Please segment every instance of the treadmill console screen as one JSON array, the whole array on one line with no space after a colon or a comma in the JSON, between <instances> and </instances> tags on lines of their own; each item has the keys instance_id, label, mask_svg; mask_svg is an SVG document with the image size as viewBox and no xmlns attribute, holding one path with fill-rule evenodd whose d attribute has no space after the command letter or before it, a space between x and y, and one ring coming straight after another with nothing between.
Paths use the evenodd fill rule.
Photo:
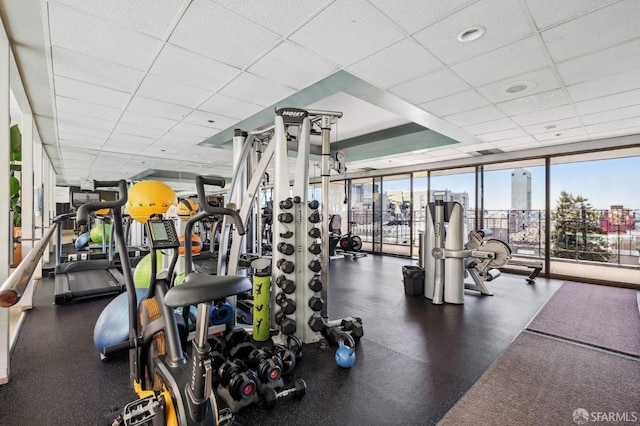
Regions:
<instances>
[{"instance_id":1,"label":"treadmill console screen","mask_svg":"<svg viewBox=\"0 0 640 426\"><path fill-rule=\"evenodd\" d=\"M157 219L147 221L147 232L152 250L153 249L178 248L180 244L173 222L171 220Z\"/></svg>"}]
</instances>

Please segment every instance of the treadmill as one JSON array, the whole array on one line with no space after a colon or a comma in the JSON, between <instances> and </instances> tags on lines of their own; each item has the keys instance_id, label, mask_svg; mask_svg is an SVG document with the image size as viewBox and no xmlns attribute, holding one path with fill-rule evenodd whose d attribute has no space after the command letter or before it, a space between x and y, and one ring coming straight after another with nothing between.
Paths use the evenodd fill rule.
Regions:
<instances>
[{"instance_id":1,"label":"treadmill","mask_svg":"<svg viewBox=\"0 0 640 426\"><path fill-rule=\"evenodd\" d=\"M61 251L62 227L58 225L58 242L55 275L55 296L54 303L58 305L73 301L110 295L119 294L125 290L124 277L114 261L112 249L106 259L83 260L61 263ZM127 190L125 181L111 181L97 182L93 184L100 187L107 187L118 186L118 199L114 201L90 201L82 205L78 210L78 215L84 215L97 210L122 208L127 202ZM55 218L53 222L61 222L75 215L74 213L66 213Z\"/></svg>"}]
</instances>

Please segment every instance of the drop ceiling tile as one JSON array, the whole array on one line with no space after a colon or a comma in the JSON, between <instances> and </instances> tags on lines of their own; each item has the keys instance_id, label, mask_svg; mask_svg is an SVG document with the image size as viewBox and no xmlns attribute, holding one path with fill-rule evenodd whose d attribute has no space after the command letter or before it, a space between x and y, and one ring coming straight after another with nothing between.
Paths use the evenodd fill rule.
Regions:
<instances>
[{"instance_id":1,"label":"drop ceiling tile","mask_svg":"<svg viewBox=\"0 0 640 426\"><path fill-rule=\"evenodd\" d=\"M479 87L477 90L488 99L495 103L507 101L526 96L548 91L560 87L560 83L553 69L549 67L522 74L505 79ZM515 93L508 93L506 89L520 84L525 84L531 87L521 92Z\"/></svg>"},{"instance_id":2,"label":"drop ceiling tile","mask_svg":"<svg viewBox=\"0 0 640 426\"><path fill-rule=\"evenodd\" d=\"M110 132L108 130L104 130L93 128L87 127L86 125L78 124L78 122L64 121L59 120L57 126L59 134L75 135L80 136L86 136L98 138L106 139Z\"/></svg>"},{"instance_id":3,"label":"drop ceiling tile","mask_svg":"<svg viewBox=\"0 0 640 426\"><path fill-rule=\"evenodd\" d=\"M562 62L557 65L558 72L566 85L571 85L635 69L640 67L640 39L637 39L596 53Z\"/></svg>"},{"instance_id":4,"label":"drop ceiling tile","mask_svg":"<svg viewBox=\"0 0 640 426\"><path fill-rule=\"evenodd\" d=\"M162 147L180 145L178 146L189 145L195 145L202 142L203 138L199 136L195 136L182 133L177 133L173 131L169 131L156 140L153 146L164 146Z\"/></svg>"},{"instance_id":5,"label":"drop ceiling tile","mask_svg":"<svg viewBox=\"0 0 640 426\"><path fill-rule=\"evenodd\" d=\"M299 90L308 86L331 74L337 70L336 66L326 61L313 52L286 41L285 40L246 70L253 74Z\"/></svg>"},{"instance_id":6,"label":"drop ceiling tile","mask_svg":"<svg viewBox=\"0 0 640 426\"><path fill-rule=\"evenodd\" d=\"M181 133L186 135L197 136L201 137L203 140L208 138L219 132L217 129L212 129L208 127L200 126L184 122L181 122L172 128L172 132L177 133Z\"/></svg>"},{"instance_id":7,"label":"drop ceiling tile","mask_svg":"<svg viewBox=\"0 0 640 426\"><path fill-rule=\"evenodd\" d=\"M525 0L530 13L534 20L538 29L543 29L551 25L573 18L580 16L600 7L618 0L564 0L560 2L556 0Z\"/></svg>"},{"instance_id":8,"label":"drop ceiling tile","mask_svg":"<svg viewBox=\"0 0 640 426\"><path fill-rule=\"evenodd\" d=\"M517 126L511 119L507 118L504 118L496 120L481 122L473 125L463 126L463 129L475 135L496 132L511 129L517 127Z\"/></svg>"},{"instance_id":9,"label":"drop ceiling tile","mask_svg":"<svg viewBox=\"0 0 640 426\"><path fill-rule=\"evenodd\" d=\"M485 122L506 118L504 114L494 106L488 106L451 115L444 117L444 119L455 125L463 127Z\"/></svg>"},{"instance_id":10,"label":"drop ceiling tile","mask_svg":"<svg viewBox=\"0 0 640 426\"><path fill-rule=\"evenodd\" d=\"M252 74L245 72L221 90L219 93L224 95L233 96L244 99L249 99L253 102L260 105L265 106L271 105L295 92L295 90L289 87L283 86ZM205 110L204 108L199 108Z\"/></svg>"},{"instance_id":11,"label":"drop ceiling tile","mask_svg":"<svg viewBox=\"0 0 640 426\"><path fill-rule=\"evenodd\" d=\"M499 148L500 149L505 152L509 152L522 151L541 147L542 146L540 142L536 141L532 142L523 144L518 144L506 145Z\"/></svg>"},{"instance_id":12,"label":"drop ceiling tile","mask_svg":"<svg viewBox=\"0 0 640 426\"><path fill-rule=\"evenodd\" d=\"M494 145L490 143L473 143L475 144L463 145L462 146L455 148L458 150L462 152L469 153L477 152L478 151L495 149Z\"/></svg>"},{"instance_id":13,"label":"drop ceiling tile","mask_svg":"<svg viewBox=\"0 0 640 426\"><path fill-rule=\"evenodd\" d=\"M242 0L213 0L214 2L247 19L280 35L284 35L290 32L312 16L318 11L331 2L328 0L280 0L276 2L267 2L257 1L249 2Z\"/></svg>"},{"instance_id":14,"label":"drop ceiling tile","mask_svg":"<svg viewBox=\"0 0 640 426\"><path fill-rule=\"evenodd\" d=\"M98 132L108 132L113 128L116 122L115 120L104 120L87 117L80 117L76 114L71 112L59 111L57 117L58 125L69 125L94 129ZM96 137L102 137L102 134L96 133Z\"/></svg>"},{"instance_id":15,"label":"drop ceiling tile","mask_svg":"<svg viewBox=\"0 0 640 426\"><path fill-rule=\"evenodd\" d=\"M637 83L640 79L640 69L633 70L574 85L566 87L573 101L578 102L590 99L599 98L608 95L629 91L637 87Z\"/></svg>"},{"instance_id":16,"label":"drop ceiling tile","mask_svg":"<svg viewBox=\"0 0 640 426\"><path fill-rule=\"evenodd\" d=\"M167 102L187 107L194 108L196 107L213 94L213 92L181 84L165 78L152 75L147 75L138 90L137 94L145 97Z\"/></svg>"},{"instance_id":17,"label":"drop ceiling tile","mask_svg":"<svg viewBox=\"0 0 640 426\"><path fill-rule=\"evenodd\" d=\"M392 21L369 3L363 0L337 0L289 37L290 40L333 61L341 66L346 66L404 37L406 33Z\"/></svg>"},{"instance_id":18,"label":"drop ceiling tile","mask_svg":"<svg viewBox=\"0 0 640 426\"><path fill-rule=\"evenodd\" d=\"M201 105L200 105L198 109L204 111L209 112L227 117L235 118L239 120L246 118L262 110L263 106L228 96L222 95L218 93L213 96Z\"/></svg>"},{"instance_id":19,"label":"drop ceiling tile","mask_svg":"<svg viewBox=\"0 0 640 426\"><path fill-rule=\"evenodd\" d=\"M170 79L178 83L201 88L215 92L230 81L242 71L240 69L212 59L207 57L170 44L166 44L151 68L149 72L156 75Z\"/></svg>"},{"instance_id":20,"label":"drop ceiling tile","mask_svg":"<svg viewBox=\"0 0 640 426\"><path fill-rule=\"evenodd\" d=\"M139 70L145 70L161 45L159 40L129 29L81 12L51 1L48 5L49 17L49 27L51 42L53 46L61 47Z\"/></svg>"},{"instance_id":21,"label":"drop ceiling tile","mask_svg":"<svg viewBox=\"0 0 640 426\"><path fill-rule=\"evenodd\" d=\"M620 120L602 123L591 125L585 127L588 133L590 134L608 132L619 130L634 128L638 127L640 124L640 118L636 117Z\"/></svg>"},{"instance_id":22,"label":"drop ceiling tile","mask_svg":"<svg viewBox=\"0 0 640 426\"><path fill-rule=\"evenodd\" d=\"M110 134L109 141L111 141L134 144L147 146L153 142L154 138L150 137L140 136L116 132Z\"/></svg>"},{"instance_id":23,"label":"drop ceiling tile","mask_svg":"<svg viewBox=\"0 0 640 426\"><path fill-rule=\"evenodd\" d=\"M160 39L164 36L179 10L184 2L183 0L162 0L161 4L155 1L110 0L106 2L102 0L55 0L55 1L66 5L106 20L113 22L154 37Z\"/></svg>"},{"instance_id":24,"label":"drop ceiling tile","mask_svg":"<svg viewBox=\"0 0 640 426\"><path fill-rule=\"evenodd\" d=\"M420 104L449 95L470 89L469 87L463 80L450 70L446 68L435 72L390 88L391 92L412 103L416 104Z\"/></svg>"},{"instance_id":25,"label":"drop ceiling tile","mask_svg":"<svg viewBox=\"0 0 640 426\"><path fill-rule=\"evenodd\" d=\"M182 120L187 123L194 124L210 128L210 129L216 133L235 125L238 121L232 118L226 117L211 113L199 110L194 110ZM208 122L213 119L213 122Z\"/></svg>"},{"instance_id":26,"label":"drop ceiling tile","mask_svg":"<svg viewBox=\"0 0 640 426\"><path fill-rule=\"evenodd\" d=\"M508 139L492 142L492 144L500 149L510 146L520 146L520 149L528 149L524 147L527 145L539 146L538 141L533 137L529 135Z\"/></svg>"},{"instance_id":27,"label":"drop ceiling tile","mask_svg":"<svg viewBox=\"0 0 640 426\"><path fill-rule=\"evenodd\" d=\"M625 0L603 8L542 32L541 35L552 58L556 61L560 61L589 54L640 36L640 26L636 25L640 15L640 2L633 0Z\"/></svg>"},{"instance_id":28,"label":"drop ceiling tile","mask_svg":"<svg viewBox=\"0 0 640 426\"><path fill-rule=\"evenodd\" d=\"M225 9L206 0L194 0L185 13L169 39L170 43L198 53L239 68L244 68L276 44L278 37L272 33L236 15Z\"/></svg>"},{"instance_id":29,"label":"drop ceiling tile","mask_svg":"<svg viewBox=\"0 0 640 426\"><path fill-rule=\"evenodd\" d=\"M67 78L60 76L54 76L54 86L56 95L79 100L119 108L124 108L130 97L130 93L112 89Z\"/></svg>"},{"instance_id":30,"label":"drop ceiling tile","mask_svg":"<svg viewBox=\"0 0 640 426\"><path fill-rule=\"evenodd\" d=\"M441 117L481 107L489 104L486 98L485 98L473 90L469 90L441 98L427 103L419 104L419 107L430 113Z\"/></svg>"},{"instance_id":31,"label":"drop ceiling tile","mask_svg":"<svg viewBox=\"0 0 640 426\"><path fill-rule=\"evenodd\" d=\"M584 115L581 117L582 121L585 125L590 125L614 121L632 118L636 118L640 123L640 105L637 104L632 106L621 108L619 108L593 114ZM637 102L640 102L640 98L637 98Z\"/></svg>"},{"instance_id":32,"label":"drop ceiling tile","mask_svg":"<svg viewBox=\"0 0 640 426\"><path fill-rule=\"evenodd\" d=\"M175 120L180 120L190 112L192 111L192 108L182 106L145 97L136 94L131 100L128 106L128 110L134 111L168 119Z\"/></svg>"},{"instance_id":33,"label":"drop ceiling tile","mask_svg":"<svg viewBox=\"0 0 640 426\"><path fill-rule=\"evenodd\" d=\"M555 132L557 133L566 129L576 128L582 126L582 122L576 117L571 118L553 121L542 124L538 124L524 127L524 130L528 133L534 135L544 133Z\"/></svg>"},{"instance_id":34,"label":"drop ceiling tile","mask_svg":"<svg viewBox=\"0 0 640 426\"><path fill-rule=\"evenodd\" d=\"M60 96L55 96L55 103L56 109L59 113L74 115L81 117L90 117L108 121L112 123L118 120L122 113L122 109L78 100Z\"/></svg>"},{"instance_id":35,"label":"drop ceiling tile","mask_svg":"<svg viewBox=\"0 0 640 426\"><path fill-rule=\"evenodd\" d=\"M511 118L515 123L521 126L527 126L542 123L553 122L558 120L576 117L575 109L570 105L566 105L539 111L513 116Z\"/></svg>"},{"instance_id":36,"label":"drop ceiling tile","mask_svg":"<svg viewBox=\"0 0 640 426\"><path fill-rule=\"evenodd\" d=\"M144 75L142 72L117 64L85 55L77 52L52 46L53 71L56 76L61 76L88 83L129 93L133 92Z\"/></svg>"},{"instance_id":37,"label":"drop ceiling tile","mask_svg":"<svg viewBox=\"0 0 640 426\"><path fill-rule=\"evenodd\" d=\"M515 138L528 136L526 132L520 128L515 128L506 130L478 135L478 138L486 142L493 142L502 140L506 140Z\"/></svg>"},{"instance_id":38,"label":"drop ceiling tile","mask_svg":"<svg viewBox=\"0 0 640 426\"><path fill-rule=\"evenodd\" d=\"M125 135L138 136L146 138L155 139L162 135L164 132L164 130L157 129L124 123L120 122L114 129L114 133L121 133Z\"/></svg>"},{"instance_id":39,"label":"drop ceiling tile","mask_svg":"<svg viewBox=\"0 0 640 426\"><path fill-rule=\"evenodd\" d=\"M113 140L109 140L104 146L103 151L118 153L137 154L145 149L146 145L135 143L117 141Z\"/></svg>"},{"instance_id":40,"label":"drop ceiling tile","mask_svg":"<svg viewBox=\"0 0 640 426\"><path fill-rule=\"evenodd\" d=\"M537 140L541 142L556 140L565 140L568 138L576 138L580 137L587 140L587 133L584 128L580 127L576 128L567 129L559 130L555 130L550 132L537 134L533 136Z\"/></svg>"},{"instance_id":41,"label":"drop ceiling tile","mask_svg":"<svg viewBox=\"0 0 640 426\"><path fill-rule=\"evenodd\" d=\"M370 2L404 29L408 32L412 33L426 26L435 22L439 19L451 14L476 0L451 0L444 2L435 1L430 3L426 7L424 0L405 0L401 1L393 0L368 0Z\"/></svg>"},{"instance_id":42,"label":"drop ceiling tile","mask_svg":"<svg viewBox=\"0 0 640 426\"><path fill-rule=\"evenodd\" d=\"M138 112L131 110L127 110L123 115L120 121L120 123L135 125L166 131L178 123L178 120L173 120L159 117Z\"/></svg>"},{"instance_id":43,"label":"drop ceiling tile","mask_svg":"<svg viewBox=\"0 0 640 426\"><path fill-rule=\"evenodd\" d=\"M74 144L72 145L94 148L99 148L104 143L105 139L103 138L81 135L70 133L60 132L59 130L58 135L58 139L61 145L64 141L68 145Z\"/></svg>"},{"instance_id":44,"label":"drop ceiling tile","mask_svg":"<svg viewBox=\"0 0 640 426\"><path fill-rule=\"evenodd\" d=\"M500 47L531 34L527 19L518 3L510 0L485 0L473 4L454 14L441 20L436 23L413 35L414 39L424 46L446 65L452 65ZM487 32L480 38L471 42L459 42L458 35L462 32L474 26L482 26Z\"/></svg>"},{"instance_id":45,"label":"drop ceiling tile","mask_svg":"<svg viewBox=\"0 0 640 426\"><path fill-rule=\"evenodd\" d=\"M441 63L430 53L410 38L406 38L348 67L347 71L379 87L386 88L414 79L443 67Z\"/></svg>"},{"instance_id":46,"label":"drop ceiling tile","mask_svg":"<svg viewBox=\"0 0 640 426\"><path fill-rule=\"evenodd\" d=\"M512 76L518 75L545 67L549 64L544 50L536 37L529 37L465 61L451 67L455 72L473 86L478 86L502 80Z\"/></svg>"},{"instance_id":47,"label":"drop ceiling tile","mask_svg":"<svg viewBox=\"0 0 640 426\"><path fill-rule=\"evenodd\" d=\"M640 104L640 89L636 89L628 91L598 98L574 103L575 106L578 113L582 115L587 114L591 114L615 109Z\"/></svg>"},{"instance_id":48,"label":"drop ceiling tile","mask_svg":"<svg viewBox=\"0 0 640 426\"><path fill-rule=\"evenodd\" d=\"M640 134L640 126L635 127L630 127L622 129L616 130L609 130L602 132L589 132L592 139L608 138L615 137L623 136Z\"/></svg>"},{"instance_id":49,"label":"drop ceiling tile","mask_svg":"<svg viewBox=\"0 0 640 426\"><path fill-rule=\"evenodd\" d=\"M550 91L531 95L499 103L495 105L507 115L511 116L524 114L547 109L569 104L570 102L563 89L555 89Z\"/></svg>"}]
</instances>

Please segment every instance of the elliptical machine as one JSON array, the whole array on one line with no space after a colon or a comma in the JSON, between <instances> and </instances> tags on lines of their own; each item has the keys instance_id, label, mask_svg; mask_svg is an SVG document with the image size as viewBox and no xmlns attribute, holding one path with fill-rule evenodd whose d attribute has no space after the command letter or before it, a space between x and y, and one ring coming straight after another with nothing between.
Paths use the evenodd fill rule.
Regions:
<instances>
[{"instance_id":1,"label":"elliptical machine","mask_svg":"<svg viewBox=\"0 0 640 426\"><path fill-rule=\"evenodd\" d=\"M184 284L172 288L173 270L177 262L179 242L173 221L154 218L147 221L145 226L153 258L151 264L151 282L147 296L138 306L132 271L128 256L123 256L122 265L128 297L130 374L134 388L140 399L128 404L116 419L113 425L215 425L228 424L234 419L230 410L219 411L212 387L212 363L208 355L211 350L208 341L208 318L212 302L247 291L252 287L247 277L234 275L216 276L192 272L186 275ZM174 308L197 305L196 336L192 344L191 356L185 355L179 336L178 325ZM203 206L207 213L213 215L228 215L233 221L239 234L243 235L245 231L242 221L234 210L219 207ZM114 224L118 247L122 252L126 252L120 205L113 207ZM157 274L155 254L160 249L174 251L168 271ZM98 207L105 207L104 203L89 203L80 207L77 213L78 224L86 222L87 213ZM223 187L224 179L198 177L195 184L202 185L206 183ZM127 188L125 180L110 183L118 186L126 201Z\"/></svg>"}]
</instances>

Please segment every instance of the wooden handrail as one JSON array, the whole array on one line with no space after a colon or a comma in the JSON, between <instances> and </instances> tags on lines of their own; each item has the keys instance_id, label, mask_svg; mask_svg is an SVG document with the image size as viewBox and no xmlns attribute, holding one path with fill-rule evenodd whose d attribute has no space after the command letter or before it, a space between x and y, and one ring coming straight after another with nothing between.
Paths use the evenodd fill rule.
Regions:
<instances>
[{"instance_id":1,"label":"wooden handrail","mask_svg":"<svg viewBox=\"0 0 640 426\"><path fill-rule=\"evenodd\" d=\"M19 302L24 293L25 289L30 281L34 271L36 268L41 257L51 238L55 233L56 228L60 224L54 223L48 230L46 234L41 238L27 256L21 262L11 275L7 278L0 288L0 307L10 307Z\"/></svg>"}]
</instances>

